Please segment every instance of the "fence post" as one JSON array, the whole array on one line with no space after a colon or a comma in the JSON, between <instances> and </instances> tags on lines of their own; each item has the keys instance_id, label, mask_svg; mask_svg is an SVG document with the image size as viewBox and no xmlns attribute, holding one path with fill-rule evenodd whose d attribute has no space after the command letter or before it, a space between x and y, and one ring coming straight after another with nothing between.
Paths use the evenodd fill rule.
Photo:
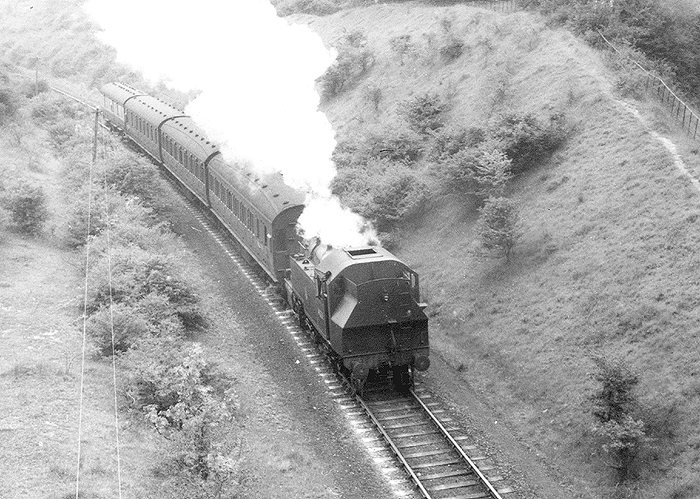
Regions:
<instances>
[{"instance_id":1,"label":"fence post","mask_svg":"<svg viewBox=\"0 0 700 499\"><path fill-rule=\"evenodd\" d=\"M698 122L699 124L698 119L696 115L696 124L693 137L696 138L697 131L698 127Z\"/></svg>"},{"instance_id":2,"label":"fence post","mask_svg":"<svg viewBox=\"0 0 700 499\"><path fill-rule=\"evenodd\" d=\"M682 126L686 125L685 124L685 120L687 109L687 105L684 105L684 111L682 119Z\"/></svg>"}]
</instances>

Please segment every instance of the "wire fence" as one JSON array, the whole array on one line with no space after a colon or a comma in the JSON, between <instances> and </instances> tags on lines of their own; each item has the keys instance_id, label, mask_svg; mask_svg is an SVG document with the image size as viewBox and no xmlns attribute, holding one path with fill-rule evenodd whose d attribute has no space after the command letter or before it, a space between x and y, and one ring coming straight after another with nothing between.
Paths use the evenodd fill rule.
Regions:
<instances>
[{"instance_id":1,"label":"wire fence","mask_svg":"<svg viewBox=\"0 0 700 499\"><path fill-rule=\"evenodd\" d=\"M688 135L696 139L698 138L698 127L700 120L697 113L692 110L661 78L651 73L636 61L626 56L623 56L617 48L599 31L599 35L608 46L618 54L628 59L634 66L645 74L645 91L656 97L668 108L671 115L682 127Z\"/></svg>"}]
</instances>

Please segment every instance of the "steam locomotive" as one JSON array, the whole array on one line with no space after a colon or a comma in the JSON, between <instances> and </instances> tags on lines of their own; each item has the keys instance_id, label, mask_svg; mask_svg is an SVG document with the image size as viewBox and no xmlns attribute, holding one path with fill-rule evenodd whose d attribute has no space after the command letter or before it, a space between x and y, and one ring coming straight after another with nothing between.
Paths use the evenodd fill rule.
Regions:
<instances>
[{"instance_id":1,"label":"steam locomotive","mask_svg":"<svg viewBox=\"0 0 700 499\"><path fill-rule=\"evenodd\" d=\"M122 83L108 83L100 89L103 99L101 111L107 127L123 134L161 165L230 232L245 254L258 265L277 287L296 315L302 328L309 330L336 368L350 379L354 388L361 392L370 376L389 376L399 389L412 385L414 371L426 371L429 366L428 320L420 300L418 275L388 251L380 247L330 248L317 240L305 241L297 233L297 220L304 208L305 194L286 185L281 174L261 175L241 165L227 163L216 145L210 141L190 117L171 105Z\"/></svg>"}]
</instances>

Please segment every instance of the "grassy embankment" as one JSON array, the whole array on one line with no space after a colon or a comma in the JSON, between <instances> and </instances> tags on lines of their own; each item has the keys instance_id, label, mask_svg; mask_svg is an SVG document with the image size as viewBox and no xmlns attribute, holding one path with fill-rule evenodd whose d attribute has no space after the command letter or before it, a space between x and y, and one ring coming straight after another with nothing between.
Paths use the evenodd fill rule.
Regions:
<instances>
[{"instance_id":1,"label":"grassy embankment","mask_svg":"<svg viewBox=\"0 0 700 499\"><path fill-rule=\"evenodd\" d=\"M385 5L315 19L299 15L330 44L354 30L362 30L376 59L374 66L343 94L326 102L323 108L338 131L341 141L397 121L396 111L401 102L423 92L437 92L450 102L446 121L479 127L502 112L565 113L572 131L565 145L549 160L510 181L508 195L519 206L522 236L511 261L478 258L474 253L476 213L464 197L434 189L425 208L405 225L397 252L420 272L432 320L433 354L442 355L466 374L464 380L481 390L517 435L552 462L564 468L574 484L597 497L610 497L616 477L591 430L592 356L618 356L641 374L639 416L647 422L647 434L657 439L641 453L637 463L639 473L651 472L633 485L643 490L641 497L694 497L700 485L697 481L699 385L696 377L699 370L697 330L700 323L695 307L698 291L696 250L700 236L698 194L687 177L678 170L668 150L650 132L647 123L676 142L691 172L700 173L697 146L675 132L652 101L631 101L647 117L644 124L622 104L614 89L617 76L602 63L603 57L563 30L549 30L542 19L522 13L506 16L461 6L448 9ZM419 55L402 62L391 48L391 39L409 33L419 49L440 34L443 17L452 19L453 32L465 42L464 54L449 64ZM382 101L376 109L365 89L381 88ZM430 178L430 164L420 162L412 167Z\"/></svg>"}]
</instances>

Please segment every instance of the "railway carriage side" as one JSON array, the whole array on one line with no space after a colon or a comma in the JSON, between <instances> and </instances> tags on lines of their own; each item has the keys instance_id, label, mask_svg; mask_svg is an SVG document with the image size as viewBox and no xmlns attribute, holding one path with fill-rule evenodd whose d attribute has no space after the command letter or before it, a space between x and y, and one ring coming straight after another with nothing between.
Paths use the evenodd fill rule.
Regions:
<instances>
[{"instance_id":1,"label":"railway carriage side","mask_svg":"<svg viewBox=\"0 0 700 499\"><path fill-rule=\"evenodd\" d=\"M246 252L253 258L275 283L281 282L289 265L289 255L297 250L299 238L296 231L297 220L303 209L303 195L285 185L280 175L261 176L242 167L225 162L221 156L216 156L209 165L209 196L212 211L243 247Z\"/></svg>"},{"instance_id":2,"label":"railway carriage side","mask_svg":"<svg viewBox=\"0 0 700 499\"><path fill-rule=\"evenodd\" d=\"M160 143L159 160L171 174L175 177L207 207L211 207L207 186L209 162L220 156L219 148L207 139L202 130L197 127L192 119L188 117L175 117L163 122L160 127Z\"/></svg>"}]
</instances>

